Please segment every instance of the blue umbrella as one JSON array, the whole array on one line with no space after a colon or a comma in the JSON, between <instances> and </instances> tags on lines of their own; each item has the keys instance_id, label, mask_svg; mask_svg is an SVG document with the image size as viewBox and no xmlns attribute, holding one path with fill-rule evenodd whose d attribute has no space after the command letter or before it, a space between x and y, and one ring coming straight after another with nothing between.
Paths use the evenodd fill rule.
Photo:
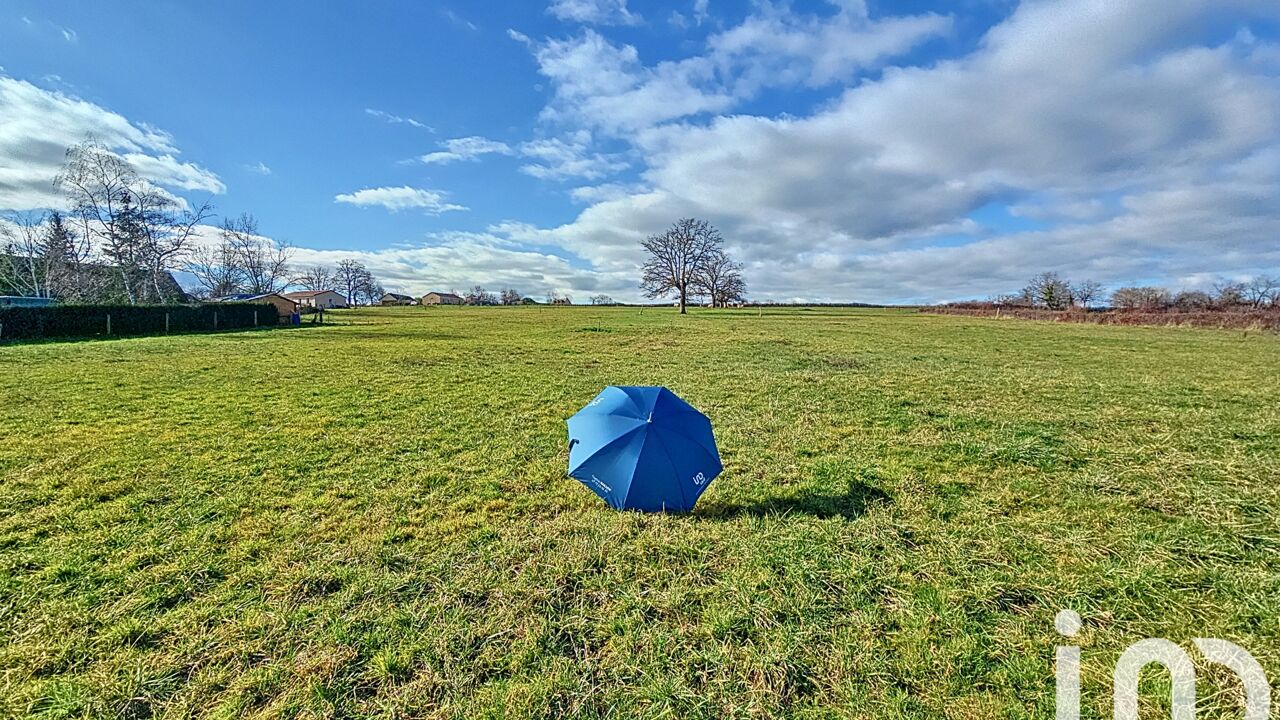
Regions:
<instances>
[{"instance_id":1,"label":"blue umbrella","mask_svg":"<svg viewBox=\"0 0 1280 720\"><path fill-rule=\"evenodd\" d=\"M708 485L722 470L710 422L704 415L664 387L625 387L609 386L567 422L570 441L568 474L582 482L615 509L625 510L689 512Z\"/></svg>"}]
</instances>

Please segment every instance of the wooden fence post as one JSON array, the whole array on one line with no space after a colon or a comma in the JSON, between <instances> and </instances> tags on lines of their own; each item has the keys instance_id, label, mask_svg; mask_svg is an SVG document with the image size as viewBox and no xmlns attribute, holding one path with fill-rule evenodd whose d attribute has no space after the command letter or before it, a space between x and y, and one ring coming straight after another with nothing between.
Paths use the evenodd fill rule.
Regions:
<instances>
[{"instance_id":1,"label":"wooden fence post","mask_svg":"<svg viewBox=\"0 0 1280 720\"><path fill-rule=\"evenodd\" d=\"M164 316L165 320L165 333L168 334L170 333L170 315L167 311Z\"/></svg>"},{"instance_id":2,"label":"wooden fence post","mask_svg":"<svg viewBox=\"0 0 1280 720\"><path fill-rule=\"evenodd\" d=\"M213 325L215 332L218 327L218 316L216 310L213 313Z\"/></svg>"},{"instance_id":3,"label":"wooden fence post","mask_svg":"<svg viewBox=\"0 0 1280 720\"><path fill-rule=\"evenodd\" d=\"M257 327L259 323L258 322L258 311L253 311L254 326Z\"/></svg>"},{"instance_id":4,"label":"wooden fence post","mask_svg":"<svg viewBox=\"0 0 1280 720\"><path fill-rule=\"evenodd\" d=\"M108 312L106 315L106 333L109 337L112 333L111 322L111 316Z\"/></svg>"}]
</instances>

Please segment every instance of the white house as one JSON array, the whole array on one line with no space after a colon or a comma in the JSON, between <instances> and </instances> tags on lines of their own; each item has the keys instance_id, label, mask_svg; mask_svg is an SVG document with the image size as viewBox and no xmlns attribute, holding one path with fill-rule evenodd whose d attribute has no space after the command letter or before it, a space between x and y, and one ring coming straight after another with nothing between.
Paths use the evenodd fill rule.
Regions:
<instances>
[{"instance_id":1,"label":"white house","mask_svg":"<svg viewBox=\"0 0 1280 720\"><path fill-rule=\"evenodd\" d=\"M332 290L321 290L317 291L305 291L286 293L285 297L297 303L304 308L324 309L343 308L347 307L347 302L344 296Z\"/></svg>"}]
</instances>

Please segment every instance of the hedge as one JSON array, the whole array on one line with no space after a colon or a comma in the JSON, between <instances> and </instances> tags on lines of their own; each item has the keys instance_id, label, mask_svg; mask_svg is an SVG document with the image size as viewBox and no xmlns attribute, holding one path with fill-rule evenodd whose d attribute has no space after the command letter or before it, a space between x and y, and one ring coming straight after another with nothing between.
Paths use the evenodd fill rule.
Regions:
<instances>
[{"instance_id":1,"label":"hedge","mask_svg":"<svg viewBox=\"0 0 1280 720\"><path fill-rule=\"evenodd\" d=\"M67 305L44 307L0 307L0 341L23 339L70 337L94 337L194 332L211 332L219 330L278 326L278 310L269 303L219 303L199 305L163 305L143 306L121 305Z\"/></svg>"}]
</instances>

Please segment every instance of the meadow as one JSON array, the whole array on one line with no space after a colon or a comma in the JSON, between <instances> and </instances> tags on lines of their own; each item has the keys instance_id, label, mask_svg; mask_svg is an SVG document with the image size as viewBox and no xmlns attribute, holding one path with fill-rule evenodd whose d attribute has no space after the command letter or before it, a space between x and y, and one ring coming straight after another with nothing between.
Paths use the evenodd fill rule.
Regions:
<instances>
[{"instance_id":1,"label":"meadow","mask_svg":"<svg viewBox=\"0 0 1280 720\"><path fill-rule=\"evenodd\" d=\"M1221 637L1247 647L1280 685L1280 336L1235 331L1081 325L843 309L694 310L683 318L668 308L406 308L333 312L334 325L265 331L0 346L0 717L671 717L1053 718L1055 645L1082 647L1084 717L1110 717L1112 666L1123 648L1142 638ZM566 474L565 419L608 384L665 384L712 418L726 469L689 516L616 513ZM1198 661L1202 717L1239 716L1240 686L1226 670ZM1143 711L1155 718L1167 702L1167 674L1150 673ZM1078 610L1085 628L1069 641L1053 629L1056 612Z\"/></svg>"}]
</instances>

